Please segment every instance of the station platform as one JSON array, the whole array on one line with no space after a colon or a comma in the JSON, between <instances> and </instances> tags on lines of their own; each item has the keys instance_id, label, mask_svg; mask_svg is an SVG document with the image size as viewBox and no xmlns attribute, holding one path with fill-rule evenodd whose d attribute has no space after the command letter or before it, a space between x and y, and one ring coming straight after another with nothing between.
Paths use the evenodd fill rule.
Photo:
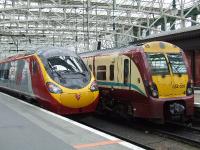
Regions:
<instances>
[{"instance_id":1,"label":"station platform","mask_svg":"<svg viewBox=\"0 0 200 150\"><path fill-rule=\"evenodd\" d=\"M0 92L0 149L3 150L72 150L76 149L103 150L123 150L134 149L141 150L144 149L137 146L119 139L84 125L53 113L43 109L24 102L16 98L10 96Z\"/></svg>"},{"instance_id":2,"label":"station platform","mask_svg":"<svg viewBox=\"0 0 200 150\"><path fill-rule=\"evenodd\" d=\"M194 103L195 107L199 107L200 109L200 90L194 90Z\"/></svg>"}]
</instances>

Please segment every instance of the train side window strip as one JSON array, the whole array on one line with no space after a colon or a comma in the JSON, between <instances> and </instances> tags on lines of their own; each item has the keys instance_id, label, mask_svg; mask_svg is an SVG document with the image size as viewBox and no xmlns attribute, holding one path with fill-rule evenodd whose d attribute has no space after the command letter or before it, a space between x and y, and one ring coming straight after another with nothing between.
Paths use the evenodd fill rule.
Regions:
<instances>
[{"instance_id":1,"label":"train side window strip","mask_svg":"<svg viewBox=\"0 0 200 150\"><path fill-rule=\"evenodd\" d=\"M11 62L5 64L4 76L4 79L9 79L9 71L10 67L10 63Z\"/></svg>"},{"instance_id":2,"label":"train side window strip","mask_svg":"<svg viewBox=\"0 0 200 150\"><path fill-rule=\"evenodd\" d=\"M97 66L97 80L106 80L106 66Z\"/></svg>"},{"instance_id":3,"label":"train side window strip","mask_svg":"<svg viewBox=\"0 0 200 150\"><path fill-rule=\"evenodd\" d=\"M114 79L114 65L110 65L110 81L113 81Z\"/></svg>"},{"instance_id":4,"label":"train side window strip","mask_svg":"<svg viewBox=\"0 0 200 150\"><path fill-rule=\"evenodd\" d=\"M4 63L0 65L0 79L3 80L4 78L4 68L5 64Z\"/></svg>"},{"instance_id":5,"label":"train side window strip","mask_svg":"<svg viewBox=\"0 0 200 150\"><path fill-rule=\"evenodd\" d=\"M129 60L128 59L124 59L124 82L125 84L128 83L129 77Z\"/></svg>"}]
</instances>

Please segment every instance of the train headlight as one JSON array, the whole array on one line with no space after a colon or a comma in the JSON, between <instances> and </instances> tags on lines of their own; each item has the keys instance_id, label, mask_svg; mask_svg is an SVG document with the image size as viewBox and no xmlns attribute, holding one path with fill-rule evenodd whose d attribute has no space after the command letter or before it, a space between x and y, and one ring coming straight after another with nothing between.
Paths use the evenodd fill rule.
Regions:
<instances>
[{"instance_id":1,"label":"train headlight","mask_svg":"<svg viewBox=\"0 0 200 150\"><path fill-rule=\"evenodd\" d=\"M154 90L152 92L152 96L154 97L158 97L158 91Z\"/></svg>"},{"instance_id":2,"label":"train headlight","mask_svg":"<svg viewBox=\"0 0 200 150\"><path fill-rule=\"evenodd\" d=\"M186 95L188 96L194 94L193 85L193 81L191 80L192 81L188 82L187 86Z\"/></svg>"},{"instance_id":3,"label":"train headlight","mask_svg":"<svg viewBox=\"0 0 200 150\"><path fill-rule=\"evenodd\" d=\"M150 88L149 92L152 97L157 98L159 97L159 95L157 87L155 83L151 83L153 84L149 84L149 88Z\"/></svg>"},{"instance_id":4,"label":"train headlight","mask_svg":"<svg viewBox=\"0 0 200 150\"><path fill-rule=\"evenodd\" d=\"M187 95L192 95L193 93L193 92L192 88L187 88Z\"/></svg>"},{"instance_id":5,"label":"train headlight","mask_svg":"<svg viewBox=\"0 0 200 150\"><path fill-rule=\"evenodd\" d=\"M48 84L46 84L49 91L49 92L53 93L58 94L62 93L62 89L58 87L58 86L53 83L49 82L46 83Z\"/></svg>"},{"instance_id":6,"label":"train headlight","mask_svg":"<svg viewBox=\"0 0 200 150\"><path fill-rule=\"evenodd\" d=\"M93 91L98 91L98 89L97 82L95 81L93 81L90 87L90 89L93 93Z\"/></svg>"}]
</instances>

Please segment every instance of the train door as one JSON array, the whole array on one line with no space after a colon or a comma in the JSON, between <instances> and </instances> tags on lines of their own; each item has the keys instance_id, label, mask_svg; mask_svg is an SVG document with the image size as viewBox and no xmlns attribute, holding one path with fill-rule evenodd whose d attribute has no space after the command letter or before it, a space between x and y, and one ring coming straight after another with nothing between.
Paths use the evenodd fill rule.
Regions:
<instances>
[{"instance_id":1,"label":"train door","mask_svg":"<svg viewBox=\"0 0 200 150\"><path fill-rule=\"evenodd\" d=\"M120 80L120 78L123 86L123 87L130 90L131 88L131 67L130 58L129 58L125 56L119 56L118 59L118 80Z\"/></svg>"},{"instance_id":2,"label":"train door","mask_svg":"<svg viewBox=\"0 0 200 150\"><path fill-rule=\"evenodd\" d=\"M131 66L130 59L128 58L124 58L123 63L124 61L124 85L128 87L130 90L131 88L131 82L130 84L131 80Z\"/></svg>"}]
</instances>

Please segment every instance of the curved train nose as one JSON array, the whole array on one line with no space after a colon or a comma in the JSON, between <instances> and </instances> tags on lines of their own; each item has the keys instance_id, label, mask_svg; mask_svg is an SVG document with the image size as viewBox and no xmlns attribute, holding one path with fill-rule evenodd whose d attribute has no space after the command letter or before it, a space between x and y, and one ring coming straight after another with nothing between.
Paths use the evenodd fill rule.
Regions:
<instances>
[{"instance_id":1,"label":"curved train nose","mask_svg":"<svg viewBox=\"0 0 200 150\"><path fill-rule=\"evenodd\" d=\"M84 92L80 92L66 93L62 93L60 97L61 104L67 107L72 108L80 108L85 107L89 105L95 101L98 96L98 93L96 92L86 91Z\"/></svg>"}]
</instances>

